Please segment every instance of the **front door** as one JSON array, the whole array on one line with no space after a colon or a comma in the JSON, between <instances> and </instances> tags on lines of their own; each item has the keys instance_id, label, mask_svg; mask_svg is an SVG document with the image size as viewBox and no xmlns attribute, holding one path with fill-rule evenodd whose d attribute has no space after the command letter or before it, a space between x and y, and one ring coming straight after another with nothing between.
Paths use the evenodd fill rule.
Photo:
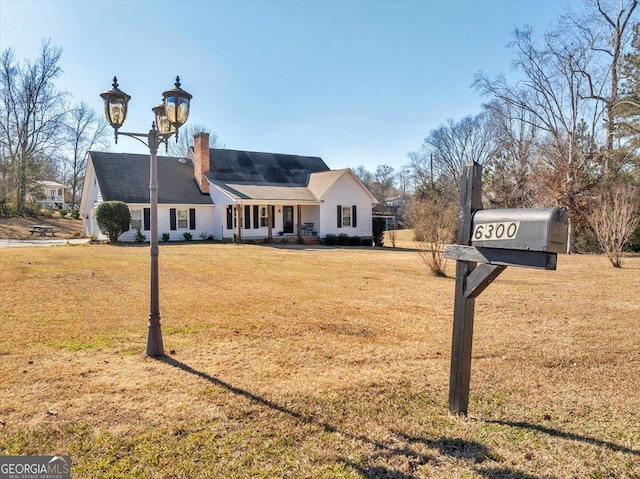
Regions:
<instances>
[{"instance_id":1,"label":"front door","mask_svg":"<svg viewBox=\"0 0 640 479\"><path fill-rule=\"evenodd\" d=\"M283 206L283 231L286 235L288 233L290 234L294 232L294 206Z\"/></svg>"}]
</instances>

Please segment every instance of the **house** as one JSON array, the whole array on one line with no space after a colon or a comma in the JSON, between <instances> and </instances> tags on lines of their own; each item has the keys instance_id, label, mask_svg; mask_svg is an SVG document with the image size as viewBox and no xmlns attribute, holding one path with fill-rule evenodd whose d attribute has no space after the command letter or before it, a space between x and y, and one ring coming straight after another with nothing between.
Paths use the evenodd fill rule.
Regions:
<instances>
[{"instance_id":1,"label":"house","mask_svg":"<svg viewBox=\"0 0 640 479\"><path fill-rule=\"evenodd\" d=\"M52 181L39 181L38 183L39 193L37 197L41 204L41 208L46 209L61 209L67 206L70 199L70 192L68 191L71 187Z\"/></svg>"},{"instance_id":2,"label":"house","mask_svg":"<svg viewBox=\"0 0 640 479\"><path fill-rule=\"evenodd\" d=\"M372 236L372 206L377 201L350 169L330 170L321 158L223 149L210 149L208 134L198 133L187 158L158 157L158 235L169 234L170 240L182 240L188 231L195 239L202 237L248 239L322 238L329 234L345 233L351 236ZM99 231L95 218L95 207L103 201L118 200L127 203L131 212L131 229L120 236L120 241L133 241L138 228L148 237L150 228L149 155L90 152L80 210L84 220L85 234L105 237Z\"/></svg>"}]
</instances>

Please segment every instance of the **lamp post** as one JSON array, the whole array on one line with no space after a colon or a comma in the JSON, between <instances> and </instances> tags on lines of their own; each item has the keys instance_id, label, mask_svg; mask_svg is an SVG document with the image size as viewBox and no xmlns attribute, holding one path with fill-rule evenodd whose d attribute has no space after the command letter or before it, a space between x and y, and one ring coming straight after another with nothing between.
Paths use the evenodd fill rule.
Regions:
<instances>
[{"instance_id":1,"label":"lamp post","mask_svg":"<svg viewBox=\"0 0 640 479\"><path fill-rule=\"evenodd\" d=\"M146 352L147 356L164 356L164 351L160 320L158 270L158 230L157 209L158 203L157 154L158 148L163 142L166 146L169 138L175 133L177 142L178 129L187 121L192 95L181 89L179 76L176 78L175 87L163 93L163 102L152 109L155 119L150 130L147 134L140 133L118 132L126 119L129 101L131 97L118 88L117 78L114 76L112 88L100 95L104 101L106 119L114 129L116 144L119 135L131 137L136 139L146 145L150 151L150 253L150 300Z\"/></svg>"}]
</instances>

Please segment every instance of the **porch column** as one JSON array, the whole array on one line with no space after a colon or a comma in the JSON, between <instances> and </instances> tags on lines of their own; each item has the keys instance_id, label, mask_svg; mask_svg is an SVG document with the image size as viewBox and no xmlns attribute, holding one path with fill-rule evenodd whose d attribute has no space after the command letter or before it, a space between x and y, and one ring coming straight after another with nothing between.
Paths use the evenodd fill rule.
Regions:
<instances>
[{"instance_id":1,"label":"porch column","mask_svg":"<svg viewBox=\"0 0 640 479\"><path fill-rule=\"evenodd\" d=\"M298 204L297 207L297 235L299 239L302 235L301 236L302 217L302 208L300 204Z\"/></svg>"},{"instance_id":2,"label":"porch column","mask_svg":"<svg viewBox=\"0 0 640 479\"><path fill-rule=\"evenodd\" d=\"M268 239L271 240L273 239L272 232L272 221L273 223L272 216L272 205L267 205L267 214L268 234Z\"/></svg>"},{"instance_id":3,"label":"porch column","mask_svg":"<svg viewBox=\"0 0 640 479\"><path fill-rule=\"evenodd\" d=\"M236 238L239 242L242 238L242 208L243 208L241 204L237 204L236 207Z\"/></svg>"}]
</instances>

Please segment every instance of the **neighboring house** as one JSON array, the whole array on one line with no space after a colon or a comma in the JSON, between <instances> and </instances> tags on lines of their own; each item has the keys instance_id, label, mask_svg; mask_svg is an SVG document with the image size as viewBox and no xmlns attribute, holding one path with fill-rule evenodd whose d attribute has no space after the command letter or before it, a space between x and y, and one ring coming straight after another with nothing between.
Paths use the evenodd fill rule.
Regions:
<instances>
[{"instance_id":1,"label":"neighboring house","mask_svg":"<svg viewBox=\"0 0 640 479\"><path fill-rule=\"evenodd\" d=\"M321 158L209 148L208 134L202 133L195 136L194 146L187 158L158 157L158 234L168 233L171 240L182 240L186 231L196 239L203 235L219 239L235 237L239 239L322 238L329 234L345 233L351 236L372 236L372 206L377 201L350 169L330 170ZM120 236L120 241L133 241L138 228L148 237L150 228L149 155L90 152L80 211L84 218L85 234L102 237L95 220L95 207L104 200L119 200L128 204L132 216L131 229Z\"/></svg>"},{"instance_id":2,"label":"neighboring house","mask_svg":"<svg viewBox=\"0 0 640 479\"><path fill-rule=\"evenodd\" d=\"M36 183L40 189L37 199L40 201L42 209L61 209L67 206L70 198L70 187L53 181L40 181Z\"/></svg>"},{"instance_id":3,"label":"neighboring house","mask_svg":"<svg viewBox=\"0 0 640 479\"><path fill-rule=\"evenodd\" d=\"M373 212L374 217L384 218L386 224L386 230L403 229L403 220L402 209L408 204L408 200L406 196L387 197L383 202L375 205Z\"/></svg>"},{"instance_id":4,"label":"neighboring house","mask_svg":"<svg viewBox=\"0 0 640 479\"><path fill-rule=\"evenodd\" d=\"M398 196L394 197L391 197L384 200L385 209L387 213L397 214L401 208L405 206L408 202L406 196Z\"/></svg>"}]
</instances>

